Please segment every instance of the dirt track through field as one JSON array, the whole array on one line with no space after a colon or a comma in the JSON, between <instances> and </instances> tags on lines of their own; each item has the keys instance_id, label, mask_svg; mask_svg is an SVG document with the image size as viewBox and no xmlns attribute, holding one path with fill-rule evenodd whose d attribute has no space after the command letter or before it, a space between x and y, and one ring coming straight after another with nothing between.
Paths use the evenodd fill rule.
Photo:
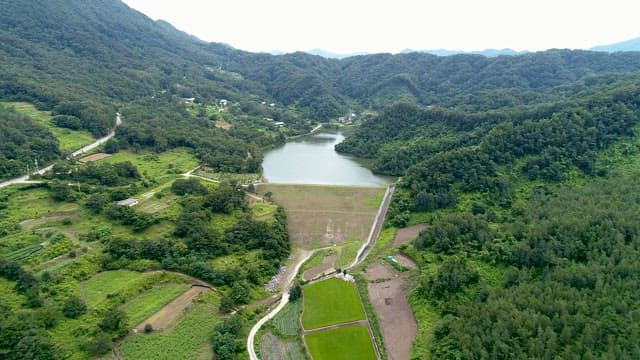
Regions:
<instances>
[{"instance_id":1,"label":"dirt track through field","mask_svg":"<svg viewBox=\"0 0 640 360\"><path fill-rule=\"evenodd\" d=\"M357 320L357 321L335 324L318 328L316 328L309 330L305 330L303 327L303 335L308 335L314 333L330 330L342 328L346 327L359 325L364 327L370 330L369 324L368 320Z\"/></svg>"},{"instance_id":2,"label":"dirt track through field","mask_svg":"<svg viewBox=\"0 0 640 360\"><path fill-rule=\"evenodd\" d=\"M314 267L304 272L301 278L306 281L313 280L318 276L332 269L335 271L335 263L337 259L337 254L333 253L329 255L326 255L321 263Z\"/></svg>"},{"instance_id":3,"label":"dirt track through field","mask_svg":"<svg viewBox=\"0 0 640 360\"><path fill-rule=\"evenodd\" d=\"M139 331L144 331L144 326L147 324L151 324L154 330L164 330L170 327L181 315L185 313L193 302L193 299L204 292L212 291L209 288L197 286L193 286L188 290L156 313L135 327Z\"/></svg>"}]
</instances>

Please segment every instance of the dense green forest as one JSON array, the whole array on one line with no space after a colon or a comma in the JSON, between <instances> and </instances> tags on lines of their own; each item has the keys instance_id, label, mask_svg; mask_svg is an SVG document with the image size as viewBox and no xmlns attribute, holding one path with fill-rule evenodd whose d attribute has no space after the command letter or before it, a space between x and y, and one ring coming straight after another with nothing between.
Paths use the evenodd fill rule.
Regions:
<instances>
[{"instance_id":1,"label":"dense green forest","mask_svg":"<svg viewBox=\"0 0 640 360\"><path fill-rule=\"evenodd\" d=\"M440 320L432 324L428 345L413 356L440 358L544 358L577 356L583 358L637 358L640 350L637 345L638 331L633 310L638 304L636 282L639 230L637 226L638 200L632 194L637 193L637 168L627 165L637 158L638 122L640 118L640 93L636 76L606 86L584 96L531 106L481 112L466 112L439 108L425 109L406 104L396 105L366 123L337 148L342 151L372 158L376 171L403 176L389 216L389 225L403 226L418 219L428 219L428 228L421 233L410 252L423 266L411 297L415 309L431 309ZM427 339L416 340L423 345Z\"/></svg>"},{"instance_id":2,"label":"dense green forest","mask_svg":"<svg viewBox=\"0 0 640 360\"><path fill-rule=\"evenodd\" d=\"M33 170L38 160L41 164L45 164L59 157L60 153L58 142L47 130L41 127L28 117L17 113L11 109L0 105L0 179L22 174L26 173L30 165Z\"/></svg>"}]
</instances>

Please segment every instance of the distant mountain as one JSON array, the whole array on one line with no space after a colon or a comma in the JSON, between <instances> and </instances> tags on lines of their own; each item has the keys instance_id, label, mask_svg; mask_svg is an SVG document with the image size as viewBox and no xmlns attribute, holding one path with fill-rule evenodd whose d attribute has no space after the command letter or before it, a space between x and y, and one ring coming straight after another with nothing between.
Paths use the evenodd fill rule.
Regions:
<instances>
[{"instance_id":1,"label":"distant mountain","mask_svg":"<svg viewBox=\"0 0 640 360\"><path fill-rule=\"evenodd\" d=\"M610 44L597 46L590 49L590 50L595 51L607 52L612 53L610 52L627 51L640 51L640 37L612 44Z\"/></svg>"},{"instance_id":2,"label":"distant mountain","mask_svg":"<svg viewBox=\"0 0 640 360\"><path fill-rule=\"evenodd\" d=\"M508 49L475 52L484 55L462 54L439 56L422 52L399 54L338 54L317 49L309 51L320 56L299 52L277 56L238 50L225 44L204 42L162 21L154 21L117 0L26 0L19 2L4 2L0 12L0 99L30 101L47 110L65 102L81 102L99 115L87 118L87 129L99 136L111 125L114 109L124 104L150 99L154 95L167 93L180 97L211 101L223 98L242 105L244 111L257 114L261 112L254 99L261 99L291 109L303 118L322 120L337 117L350 111L367 108L380 109L398 102L411 102L427 106L460 107L476 109L496 108L542 101L556 88L578 83L587 77L617 75L640 70L640 54L630 53L609 54L585 51L553 50L506 57L497 54L518 54ZM434 53L445 55L457 53L440 50ZM23 11L26 3L30 12Z\"/></svg>"},{"instance_id":3,"label":"distant mountain","mask_svg":"<svg viewBox=\"0 0 640 360\"><path fill-rule=\"evenodd\" d=\"M407 49L400 51L400 54L417 53L431 54L438 56L447 56L465 54L482 55L488 57L494 57L504 55L518 55L528 53L528 51L523 51L519 52L508 48L503 49L487 49L479 51L473 51L451 50L446 49L424 50L419 50ZM328 59L342 59L355 56L364 55L370 55L373 53L365 52L343 53L336 53L322 49L317 48L305 52L309 54L321 56ZM275 51L270 53L273 55L281 55L286 54L283 52Z\"/></svg>"},{"instance_id":4,"label":"distant mountain","mask_svg":"<svg viewBox=\"0 0 640 360\"><path fill-rule=\"evenodd\" d=\"M305 52L309 54L320 56L330 59L341 59L354 56L363 55L367 55L371 53L365 52L358 52L343 54L345 53L336 53L329 51L317 48Z\"/></svg>"},{"instance_id":5,"label":"distant mountain","mask_svg":"<svg viewBox=\"0 0 640 360\"><path fill-rule=\"evenodd\" d=\"M525 54L529 51L523 51L519 52L508 48L503 49L487 49L479 51L473 51L451 50L446 49L424 50L419 50L405 49L400 53L410 53L414 52L421 53L425 53L440 56L448 56L461 54L465 54L482 55L488 57L494 57L504 55L511 55L509 56Z\"/></svg>"}]
</instances>

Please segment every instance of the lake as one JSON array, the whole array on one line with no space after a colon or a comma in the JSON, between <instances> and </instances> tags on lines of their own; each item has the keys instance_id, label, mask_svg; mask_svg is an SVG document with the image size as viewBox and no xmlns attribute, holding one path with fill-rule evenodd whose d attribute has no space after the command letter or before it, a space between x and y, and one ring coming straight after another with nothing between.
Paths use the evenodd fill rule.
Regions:
<instances>
[{"instance_id":1,"label":"lake","mask_svg":"<svg viewBox=\"0 0 640 360\"><path fill-rule=\"evenodd\" d=\"M275 183L309 184L368 186L382 186L390 182L387 178L376 176L368 169L351 157L339 154L334 150L334 146L344 140L344 136L340 133L332 133L323 132L290 141L283 146L268 152L265 156L263 163L263 177L266 182Z\"/></svg>"}]
</instances>

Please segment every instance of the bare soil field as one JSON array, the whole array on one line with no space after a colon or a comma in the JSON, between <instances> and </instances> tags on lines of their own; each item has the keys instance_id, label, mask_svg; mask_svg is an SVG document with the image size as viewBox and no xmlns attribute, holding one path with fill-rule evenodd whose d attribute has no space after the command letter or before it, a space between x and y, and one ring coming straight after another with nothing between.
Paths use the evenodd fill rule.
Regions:
<instances>
[{"instance_id":1,"label":"bare soil field","mask_svg":"<svg viewBox=\"0 0 640 360\"><path fill-rule=\"evenodd\" d=\"M393 245L394 246L405 244L415 239L419 234L423 230L427 228L427 225L421 224L404 228L398 229L394 238Z\"/></svg>"},{"instance_id":2,"label":"bare soil field","mask_svg":"<svg viewBox=\"0 0 640 360\"><path fill-rule=\"evenodd\" d=\"M366 239L378 209L380 199L385 188L342 187L337 186L291 185L261 184L258 189L260 194L272 193L272 197L275 202L283 206L287 214L289 231L293 246L308 249L336 244L341 244L353 238Z\"/></svg>"},{"instance_id":3,"label":"bare soil field","mask_svg":"<svg viewBox=\"0 0 640 360\"><path fill-rule=\"evenodd\" d=\"M187 311L192 304L195 297L205 292L211 291L211 289L204 287L194 286L164 307L159 311L135 327L139 331L144 331L144 326L147 324L151 324L154 330L166 330L180 317Z\"/></svg>"},{"instance_id":4,"label":"bare soil field","mask_svg":"<svg viewBox=\"0 0 640 360\"><path fill-rule=\"evenodd\" d=\"M63 219L73 217L77 215L77 210L73 210L69 211L52 212L40 218L34 219L30 219L20 222L20 226L24 229L28 231L54 221L63 220Z\"/></svg>"},{"instance_id":5,"label":"bare soil field","mask_svg":"<svg viewBox=\"0 0 640 360\"><path fill-rule=\"evenodd\" d=\"M367 268L365 274L368 281L373 281L377 280L390 279L396 277L397 273L390 265L385 262L380 262L372 265Z\"/></svg>"},{"instance_id":6,"label":"bare soil field","mask_svg":"<svg viewBox=\"0 0 640 360\"><path fill-rule=\"evenodd\" d=\"M112 156L111 154L103 153L97 153L82 158L78 160L82 163L92 162L96 161Z\"/></svg>"},{"instance_id":7,"label":"bare soil field","mask_svg":"<svg viewBox=\"0 0 640 360\"><path fill-rule=\"evenodd\" d=\"M417 324L411 308L407 301L408 287L408 274L405 273L397 277L394 275L392 279L384 282L370 282L368 285L368 294L371 302L377 314L389 360L402 360L409 359L412 345L417 333ZM371 267L373 272L379 272L381 268L376 266L382 264L376 264ZM369 276L369 268L366 275Z\"/></svg>"},{"instance_id":8,"label":"bare soil field","mask_svg":"<svg viewBox=\"0 0 640 360\"><path fill-rule=\"evenodd\" d=\"M415 261L409 257L403 254L399 253L394 255L394 257L398 262L399 264L408 268L413 269L417 267L417 265Z\"/></svg>"},{"instance_id":9,"label":"bare soil field","mask_svg":"<svg viewBox=\"0 0 640 360\"><path fill-rule=\"evenodd\" d=\"M314 279L318 276L332 269L335 271L335 266L337 258L336 253L331 253L323 258L322 262L318 265L308 270L303 273L302 278L304 281L308 281Z\"/></svg>"},{"instance_id":10,"label":"bare soil field","mask_svg":"<svg viewBox=\"0 0 640 360\"><path fill-rule=\"evenodd\" d=\"M219 120L215 122L215 126L224 130L228 130L231 129L232 125L231 124L227 122L222 120Z\"/></svg>"}]
</instances>

